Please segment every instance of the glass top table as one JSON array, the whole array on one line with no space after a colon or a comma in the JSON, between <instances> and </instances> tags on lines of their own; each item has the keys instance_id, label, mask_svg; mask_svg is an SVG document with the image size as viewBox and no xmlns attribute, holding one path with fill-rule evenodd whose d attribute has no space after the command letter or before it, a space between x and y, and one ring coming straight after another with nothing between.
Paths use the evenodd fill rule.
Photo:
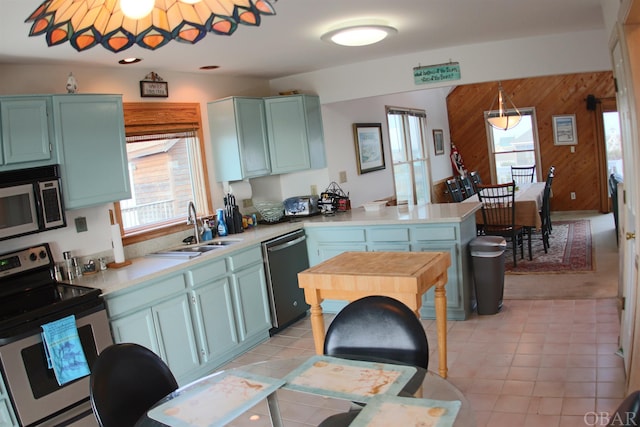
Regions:
<instances>
[{"instance_id":1,"label":"glass top table","mask_svg":"<svg viewBox=\"0 0 640 427\"><path fill-rule=\"evenodd\" d=\"M317 425L330 415L347 412L352 407L363 408L351 426L375 426L390 415L395 422L401 417L442 417L441 426L472 427L476 425L475 416L469 402L452 383L433 372L418 368L390 363L368 362L317 355L265 361L213 373L180 388L161 400L138 421L135 427L246 426L261 426Z\"/></svg>"}]
</instances>

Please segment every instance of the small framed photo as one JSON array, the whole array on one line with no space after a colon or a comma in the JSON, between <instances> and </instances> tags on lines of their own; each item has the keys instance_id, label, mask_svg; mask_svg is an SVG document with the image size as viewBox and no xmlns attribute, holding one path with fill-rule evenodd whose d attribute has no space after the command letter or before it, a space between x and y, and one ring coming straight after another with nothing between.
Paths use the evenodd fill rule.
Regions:
<instances>
[{"instance_id":1,"label":"small framed photo","mask_svg":"<svg viewBox=\"0 0 640 427\"><path fill-rule=\"evenodd\" d=\"M434 149L435 155L440 155L444 154L444 137L443 130L441 129L434 129L433 132L434 145Z\"/></svg>"},{"instance_id":2,"label":"small framed photo","mask_svg":"<svg viewBox=\"0 0 640 427\"><path fill-rule=\"evenodd\" d=\"M556 115L552 117L553 123L554 145L575 145L578 143L577 136L576 119L575 115Z\"/></svg>"},{"instance_id":3,"label":"small framed photo","mask_svg":"<svg viewBox=\"0 0 640 427\"><path fill-rule=\"evenodd\" d=\"M168 83L160 81L146 81L142 80L144 81L140 81L140 91L141 97L168 97Z\"/></svg>"},{"instance_id":4,"label":"small framed photo","mask_svg":"<svg viewBox=\"0 0 640 427\"><path fill-rule=\"evenodd\" d=\"M382 127L380 123L356 123L353 124L358 174L362 174L385 169L385 163L383 146L382 141Z\"/></svg>"}]
</instances>

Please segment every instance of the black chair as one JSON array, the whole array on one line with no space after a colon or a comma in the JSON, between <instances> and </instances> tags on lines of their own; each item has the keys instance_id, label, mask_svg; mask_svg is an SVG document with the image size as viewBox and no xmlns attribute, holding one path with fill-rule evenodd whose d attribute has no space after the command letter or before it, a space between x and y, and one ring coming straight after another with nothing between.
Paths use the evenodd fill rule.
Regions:
<instances>
[{"instance_id":1,"label":"black chair","mask_svg":"<svg viewBox=\"0 0 640 427\"><path fill-rule=\"evenodd\" d=\"M480 176L478 172L476 171L470 171L468 175L471 181L474 188L474 192L477 192L477 186L482 184L482 181Z\"/></svg>"},{"instance_id":2,"label":"black chair","mask_svg":"<svg viewBox=\"0 0 640 427\"><path fill-rule=\"evenodd\" d=\"M476 193L475 187L474 186L469 176L468 175L464 177L458 177L459 185L462 191L463 195L463 199L469 198L470 197Z\"/></svg>"},{"instance_id":3,"label":"black chair","mask_svg":"<svg viewBox=\"0 0 640 427\"><path fill-rule=\"evenodd\" d=\"M429 350L427 337L423 325L413 311L400 301L386 296L368 296L350 303L338 313L331 323L326 333L324 345L324 355L353 359L394 363L419 367L427 371L429 359ZM318 427L348 426L359 413L360 407L355 405L349 412L333 415L324 420ZM417 375L404 388L400 395L413 395L421 386L424 375Z\"/></svg>"},{"instance_id":4,"label":"black chair","mask_svg":"<svg viewBox=\"0 0 640 427\"><path fill-rule=\"evenodd\" d=\"M616 237L616 243L618 244L619 235L618 237L619 229L619 223L618 200L618 183L622 182L622 178L618 175L612 172L608 180L609 184L609 192L611 197L612 207L614 217L614 221Z\"/></svg>"},{"instance_id":5,"label":"black chair","mask_svg":"<svg viewBox=\"0 0 640 427\"><path fill-rule=\"evenodd\" d=\"M542 205L539 213L541 220L541 231L545 253L547 253L548 249L550 246L549 239L552 229L552 225L550 211L550 200L552 183L555 172L555 167L551 166L547 174L543 196Z\"/></svg>"},{"instance_id":6,"label":"black chair","mask_svg":"<svg viewBox=\"0 0 640 427\"><path fill-rule=\"evenodd\" d=\"M459 181L455 178L450 178L452 179L447 179L445 183L447 188L447 191L450 197L452 202L460 202L464 200L463 193L462 195L462 190L459 185Z\"/></svg>"},{"instance_id":7,"label":"black chair","mask_svg":"<svg viewBox=\"0 0 640 427\"><path fill-rule=\"evenodd\" d=\"M534 182L535 172L535 165L530 166L511 166L511 173L512 179L516 184L525 183L530 183Z\"/></svg>"},{"instance_id":8,"label":"black chair","mask_svg":"<svg viewBox=\"0 0 640 427\"><path fill-rule=\"evenodd\" d=\"M110 345L100 353L93 366L90 381L90 397L92 408L99 425L103 427L131 427L158 401L178 388L178 384L167 365L152 351L140 345L131 343Z\"/></svg>"},{"instance_id":9,"label":"black chair","mask_svg":"<svg viewBox=\"0 0 640 427\"><path fill-rule=\"evenodd\" d=\"M632 393L628 396L625 399L618 407L614 413L609 418L609 422L606 427L623 427L640 426L640 389Z\"/></svg>"},{"instance_id":10,"label":"black chair","mask_svg":"<svg viewBox=\"0 0 640 427\"><path fill-rule=\"evenodd\" d=\"M532 259L531 248L531 228L515 224L515 182L510 183L491 185L479 185L477 194L480 202L483 220L482 232L486 235L495 235L510 239L512 243L514 268L517 264L517 248L520 247L521 254L521 258L524 258L524 252L523 243L525 233L528 237L529 258Z\"/></svg>"}]
</instances>

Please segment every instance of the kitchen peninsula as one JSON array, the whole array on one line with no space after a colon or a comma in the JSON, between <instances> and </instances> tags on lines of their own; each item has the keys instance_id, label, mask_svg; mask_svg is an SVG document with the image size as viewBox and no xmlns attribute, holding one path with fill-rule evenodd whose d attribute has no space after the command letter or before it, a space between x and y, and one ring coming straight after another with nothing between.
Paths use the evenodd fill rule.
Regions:
<instances>
[{"instance_id":1,"label":"kitchen peninsula","mask_svg":"<svg viewBox=\"0 0 640 427\"><path fill-rule=\"evenodd\" d=\"M455 204L451 203L406 207L389 206L373 213L358 208L328 216L317 216L271 225L264 225L222 238L233 243L191 258L178 258L149 256L133 259L130 266L83 277L76 282L103 289L115 342L137 342L155 351L168 363L181 384L202 376L268 338L271 322L260 243L302 227L305 231L311 267L344 251L445 251L451 254L451 264L447 272L447 317L451 320L465 320L472 310L472 282L468 244L476 236L475 213L480 208L479 204ZM420 314L422 318L435 318L434 294L432 289L424 295ZM325 312L338 312L347 302L326 300L322 305Z\"/></svg>"}]
</instances>

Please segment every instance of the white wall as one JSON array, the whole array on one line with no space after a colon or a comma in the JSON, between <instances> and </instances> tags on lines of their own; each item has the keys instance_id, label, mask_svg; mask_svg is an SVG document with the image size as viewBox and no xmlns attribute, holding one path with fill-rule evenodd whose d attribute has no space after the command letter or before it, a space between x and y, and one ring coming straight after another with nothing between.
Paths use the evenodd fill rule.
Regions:
<instances>
[{"instance_id":1,"label":"white wall","mask_svg":"<svg viewBox=\"0 0 640 427\"><path fill-rule=\"evenodd\" d=\"M460 63L461 79L457 81L429 84L430 88L500 80L538 76L594 71L611 70L607 44L609 35L604 29L590 31L561 34L459 46L453 46L448 48L402 55L321 70L272 80L271 85L273 92L296 89L319 94L323 104L387 94L391 94L424 89L425 85L414 85L413 67L445 63L451 61Z\"/></svg>"}]
</instances>

